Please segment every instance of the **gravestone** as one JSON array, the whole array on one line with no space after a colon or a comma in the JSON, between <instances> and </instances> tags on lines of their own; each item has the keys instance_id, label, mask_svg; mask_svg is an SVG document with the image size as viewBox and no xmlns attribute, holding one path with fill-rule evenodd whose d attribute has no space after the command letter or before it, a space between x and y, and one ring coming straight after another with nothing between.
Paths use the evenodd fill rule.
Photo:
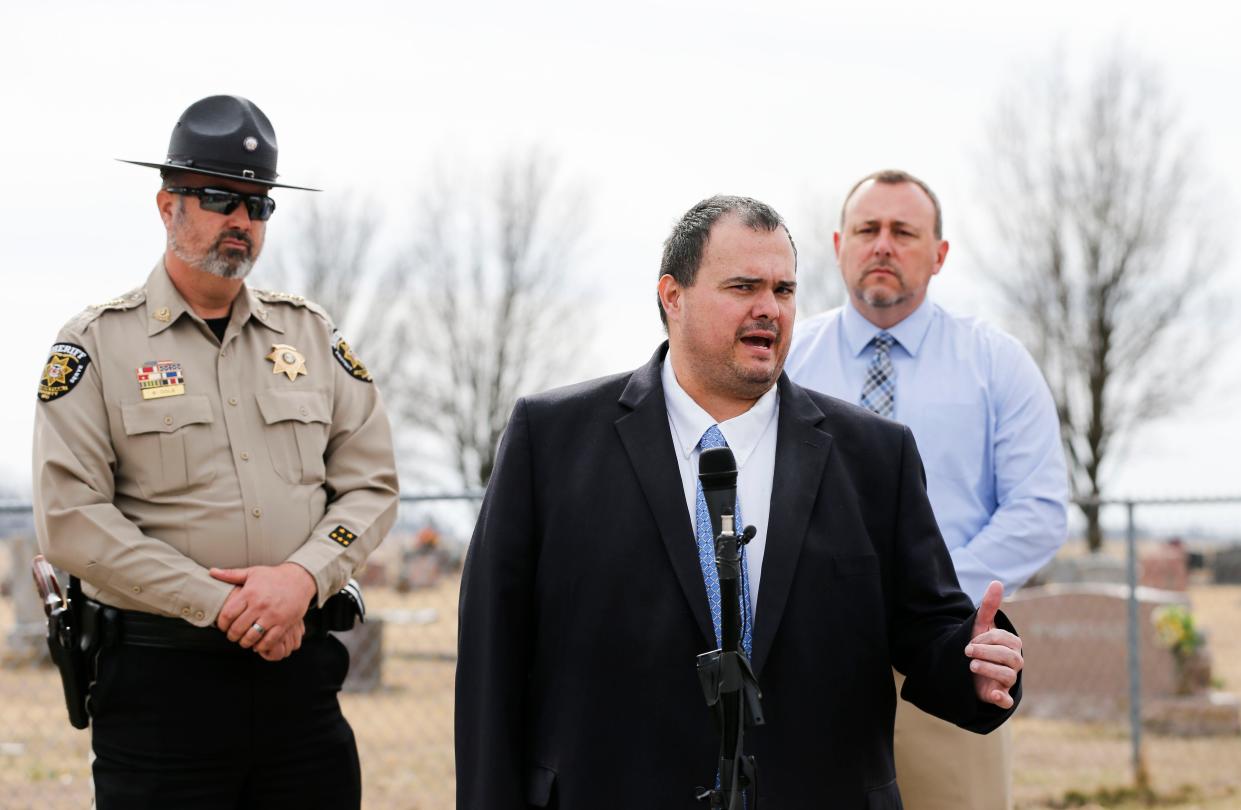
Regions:
<instances>
[{"instance_id":1,"label":"gravestone","mask_svg":"<svg viewBox=\"0 0 1241 810\"><path fill-rule=\"evenodd\" d=\"M1026 588L1004 603L1004 609L1022 634L1024 660L1022 712L1032 716L1123 723L1129 719L1129 691L1127 633L1128 589L1123 586L1095 585L1062 585ZM1210 658L1208 649L1201 647L1179 672L1172 651L1157 637L1151 617L1156 609L1170 605L1188 605L1185 593L1139 587L1137 591L1143 725L1159 733L1190 736L1235 734L1241 727L1241 702L1233 695L1210 691Z\"/></svg>"},{"instance_id":2,"label":"gravestone","mask_svg":"<svg viewBox=\"0 0 1241 810\"><path fill-rule=\"evenodd\" d=\"M1179 696L1155 698L1143 705L1144 726L1159 733L1178 736L1234 736L1241 733L1241 702L1236 695L1219 692L1207 692L1199 695Z\"/></svg>"},{"instance_id":3,"label":"gravestone","mask_svg":"<svg viewBox=\"0 0 1241 810\"><path fill-rule=\"evenodd\" d=\"M1024 659L1022 711L1031 716L1104 721L1123 721L1128 718L1127 586L1099 584L1071 584L1025 588L1004 603L1003 610L1014 622L1022 638ZM1165 605L1186 604L1185 594L1140 587L1137 593L1143 699L1171 695L1176 692L1177 674L1172 652L1157 639L1151 618L1152 611Z\"/></svg>"},{"instance_id":4,"label":"gravestone","mask_svg":"<svg viewBox=\"0 0 1241 810\"><path fill-rule=\"evenodd\" d=\"M1241 584L1241 546L1234 546L1220 549L1215 552L1212 567L1213 580L1215 584Z\"/></svg>"},{"instance_id":5,"label":"gravestone","mask_svg":"<svg viewBox=\"0 0 1241 810\"><path fill-rule=\"evenodd\" d=\"M440 580L443 570L439 555L434 552L429 553L418 553L406 555L403 561L400 583L404 590L410 590L435 586Z\"/></svg>"},{"instance_id":6,"label":"gravestone","mask_svg":"<svg viewBox=\"0 0 1241 810\"><path fill-rule=\"evenodd\" d=\"M1139 585L1173 591L1186 591L1188 583L1188 554L1183 544L1169 542L1144 550L1139 559Z\"/></svg>"},{"instance_id":7,"label":"gravestone","mask_svg":"<svg viewBox=\"0 0 1241 810\"><path fill-rule=\"evenodd\" d=\"M348 673L342 687L343 691L349 693L363 693L375 691L380 688L382 680L383 644L384 621L381 617L372 615L364 622L356 622L353 628L347 631L333 631L332 633L346 648L349 654L350 662Z\"/></svg>"},{"instance_id":8,"label":"gravestone","mask_svg":"<svg viewBox=\"0 0 1241 810\"><path fill-rule=\"evenodd\" d=\"M1126 561L1096 553L1083 556L1054 558L1030 580L1030 585L1046 585L1092 583L1127 584Z\"/></svg>"},{"instance_id":9,"label":"gravestone","mask_svg":"<svg viewBox=\"0 0 1241 810\"><path fill-rule=\"evenodd\" d=\"M4 660L12 662L31 662L49 660L47 644L47 621L31 573L31 562L39 550L33 534L19 534L7 538L10 561L8 575L10 579L9 594L13 608L13 623L5 638ZM67 587L67 577L61 577L62 588Z\"/></svg>"}]
</instances>

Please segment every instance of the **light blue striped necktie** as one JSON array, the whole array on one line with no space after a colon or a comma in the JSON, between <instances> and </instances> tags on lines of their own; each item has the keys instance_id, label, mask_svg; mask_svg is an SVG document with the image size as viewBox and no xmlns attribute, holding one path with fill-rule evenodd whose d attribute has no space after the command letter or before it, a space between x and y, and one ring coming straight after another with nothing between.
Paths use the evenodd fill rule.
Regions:
<instances>
[{"instance_id":1,"label":"light blue striped necktie","mask_svg":"<svg viewBox=\"0 0 1241 810\"><path fill-rule=\"evenodd\" d=\"M722 645L721 622L721 592L715 558L715 538L700 479L697 484L695 528L699 560L707 593L717 645ZM750 592L747 557L743 546L741 552L742 583L740 598L742 625L742 644L747 657L751 655L752 645L752 619L750 607ZM712 425L703 435L698 446L702 450L728 445L717 425ZM744 526L738 500L734 508L735 530L740 534Z\"/></svg>"}]
</instances>

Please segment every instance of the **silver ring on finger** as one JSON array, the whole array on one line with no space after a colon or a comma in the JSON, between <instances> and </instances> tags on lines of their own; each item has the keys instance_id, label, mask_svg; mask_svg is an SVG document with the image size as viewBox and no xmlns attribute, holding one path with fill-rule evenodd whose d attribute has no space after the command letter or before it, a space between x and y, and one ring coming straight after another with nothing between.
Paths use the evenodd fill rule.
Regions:
<instances>
[{"instance_id":1,"label":"silver ring on finger","mask_svg":"<svg viewBox=\"0 0 1241 810\"><path fill-rule=\"evenodd\" d=\"M265 632L265 628L257 622L252 624L250 629L260 636Z\"/></svg>"}]
</instances>

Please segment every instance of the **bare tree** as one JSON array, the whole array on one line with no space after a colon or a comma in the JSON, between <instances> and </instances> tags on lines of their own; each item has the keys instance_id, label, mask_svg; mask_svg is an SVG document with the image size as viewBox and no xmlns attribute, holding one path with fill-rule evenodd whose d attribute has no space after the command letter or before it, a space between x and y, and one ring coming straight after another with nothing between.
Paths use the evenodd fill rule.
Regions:
<instances>
[{"instance_id":1,"label":"bare tree","mask_svg":"<svg viewBox=\"0 0 1241 810\"><path fill-rule=\"evenodd\" d=\"M833 246L833 235L838 226L840 201L813 196L805 201L794 238L797 246L798 260L797 319L803 320L845 303L845 292Z\"/></svg>"},{"instance_id":2,"label":"bare tree","mask_svg":"<svg viewBox=\"0 0 1241 810\"><path fill-rule=\"evenodd\" d=\"M349 195L311 199L301 210L264 272L264 278L321 304L331 313L383 388L401 445L416 447L418 467L403 466L415 478L441 478L428 470L436 449L443 451L461 486L484 486L489 479L499 439L518 395L569 379L589 344L588 299L574 295L573 271L587 215L583 191L561 179L555 159L534 149L501 159L493 170L482 174L458 168L448 159L438 160L439 170L416 199L414 215L403 227L395 261L381 242L375 204Z\"/></svg>"},{"instance_id":3,"label":"bare tree","mask_svg":"<svg viewBox=\"0 0 1241 810\"><path fill-rule=\"evenodd\" d=\"M486 176L443 169L420 197L408 233L408 247L398 265L405 284L406 319L412 328L405 343L408 361L394 397L405 420L445 444L463 485L484 486L490 477L500 437L518 396L567 379L590 342L589 315L591 299L574 291L574 261L578 255L586 216L584 192L561 180L555 159L534 149L505 158Z\"/></svg>"},{"instance_id":4,"label":"bare tree","mask_svg":"<svg viewBox=\"0 0 1241 810\"><path fill-rule=\"evenodd\" d=\"M391 305L402 294L404 282L380 244L381 208L367 199L347 192L312 196L299 205L273 256L265 265L258 283L287 290L320 304L333 318L342 333L377 378L385 381L400 370L406 336L401 307Z\"/></svg>"},{"instance_id":5,"label":"bare tree","mask_svg":"<svg viewBox=\"0 0 1241 810\"><path fill-rule=\"evenodd\" d=\"M375 208L349 194L307 195L310 199L301 200L292 217L291 234L286 233L279 252L271 258L270 276L286 282L293 289L318 303L344 322L355 303L359 303L359 284L372 278L379 265L374 260L375 238L381 222L371 213Z\"/></svg>"},{"instance_id":6,"label":"bare tree","mask_svg":"<svg viewBox=\"0 0 1241 810\"><path fill-rule=\"evenodd\" d=\"M1184 405L1203 387L1199 374L1211 346L1205 280L1221 259L1201 196L1204 172L1196 158L1196 141L1183 130L1174 104L1156 68L1118 47L1094 65L1083 84L1068 81L1062 60L1018 83L999 103L989 134L990 143L980 168L983 196L998 239L987 265L1004 269L992 277L1048 379L1059 413L1075 498L1098 499L1121 445L1139 426ZM1099 549L1102 541L1098 505L1084 505L1089 548Z\"/></svg>"}]
</instances>

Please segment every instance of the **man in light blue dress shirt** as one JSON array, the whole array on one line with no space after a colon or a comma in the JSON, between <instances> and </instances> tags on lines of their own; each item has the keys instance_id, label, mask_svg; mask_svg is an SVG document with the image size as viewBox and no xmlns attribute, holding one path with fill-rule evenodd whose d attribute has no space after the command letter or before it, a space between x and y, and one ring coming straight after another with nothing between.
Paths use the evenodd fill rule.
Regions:
<instances>
[{"instance_id":1,"label":"man in light blue dress shirt","mask_svg":"<svg viewBox=\"0 0 1241 810\"><path fill-rule=\"evenodd\" d=\"M942 268L949 246L942 236L942 215L937 197L926 184L903 171L875 172L857 183L846 197L834 245L848 295L845 305L798 323L785 370L796 383L864 406L910 426L922 454L932 506L962 589L978 604L989 581L999 580L1010 595L1053 556L1066 538L1067 475L1055 406L1046 383L1029 353L1014 338L974 318L953 316L925 297L930 280ZM1011 806L1012 743L1008 725L987 736L975 735L929 715L902 701L898 707L895 733L897 777L907 810L998 810Z\"/></svg>"}]
</instances>

